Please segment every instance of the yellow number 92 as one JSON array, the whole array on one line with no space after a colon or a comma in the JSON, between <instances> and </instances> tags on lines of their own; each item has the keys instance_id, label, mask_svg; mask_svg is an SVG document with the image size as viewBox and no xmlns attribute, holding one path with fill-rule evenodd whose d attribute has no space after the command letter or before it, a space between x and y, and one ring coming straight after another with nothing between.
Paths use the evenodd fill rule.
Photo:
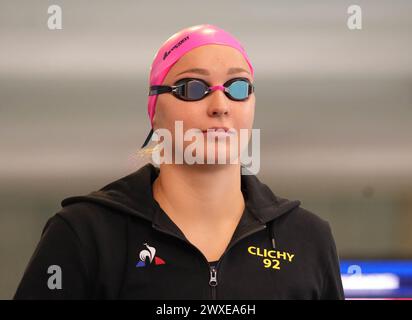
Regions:
<instances>
[{"instance_id":1,"label":"yellow number 92","mask_svg":"<svg viewBox=\"0 0 412 320\"><path fill-rule=\"evenodd\" d=\"M264 266L265 268L269 268L271 267L278 270L280 269L280 261L276 259L270 259L266 258L264 259L263 260Z\"/></svg>"}]
</instances>

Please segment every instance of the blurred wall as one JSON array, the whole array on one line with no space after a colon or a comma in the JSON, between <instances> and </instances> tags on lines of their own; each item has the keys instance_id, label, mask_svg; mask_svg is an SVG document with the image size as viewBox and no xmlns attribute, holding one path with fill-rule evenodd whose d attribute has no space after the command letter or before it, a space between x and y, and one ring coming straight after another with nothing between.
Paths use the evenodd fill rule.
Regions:
<instances>
[{"instance_id":1,"label":"blurred wall","mask_svg":"<svg viewBox=\"0 0 412 320\"><path fill-rule=\"evenodd\" d=\"M261 170L258 175L277 195L302 201L302 206L328 220L332 225L340 257L345 258L412 258L412 42L411 1L355 1L363 10L363 30L351 31L346 27L347 9L353 1L209 1L206 6L198 1L161 2L137 1L42 1L0 0L0 298L11 298L34 249L47 218L59 211L61 199L71 195L87 193L137 169L147 162L135 155L150 128L146 112L149 66L158 47L170 36L182 28L203 23L215 24L234 34L244 45L255 67L256 103L255 127L261 129ZM47 27L47 6L58 3L63 8L63 30L50 31Z\"/></svg>"}]
</instances>

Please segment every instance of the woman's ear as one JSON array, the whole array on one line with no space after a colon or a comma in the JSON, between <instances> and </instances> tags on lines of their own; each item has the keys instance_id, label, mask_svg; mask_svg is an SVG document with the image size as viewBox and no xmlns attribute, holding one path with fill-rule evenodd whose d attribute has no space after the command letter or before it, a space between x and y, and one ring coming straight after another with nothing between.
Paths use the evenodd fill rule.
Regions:
<instances>
[{"instance_id":1,"label":"woman's ear","mask_svg":"<svg viewBox=\"0 0 412 320\"><path fill-rule=\"evenodd\" d=\"M157 122L156 113L155 113L152 120L152 127L154 131L157 127Z\"/></svg>"}]
</instances>

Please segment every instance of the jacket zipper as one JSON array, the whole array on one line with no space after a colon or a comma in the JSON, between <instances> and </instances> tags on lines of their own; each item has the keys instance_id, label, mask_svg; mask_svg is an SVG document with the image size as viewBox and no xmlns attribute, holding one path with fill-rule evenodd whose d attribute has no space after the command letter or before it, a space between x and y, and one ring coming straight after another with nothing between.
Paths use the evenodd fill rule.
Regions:
<instances>
[{"instance_id":1,"label":"jacket zipper","mask_svg":"<svg viewBox=\"0 0 412 320\"><path fill-rule=\"evenodd\" d=\"M227 252L237 243L248 236L265 229L267 227L265 223L264 225L259 225L259 227L255 228L243 235L230 245L225 251L220 258L215 266L210 266L209 262L207 259L199 249L191 243L185 239L169 231L159 227L158 225L154 225L155 229L159 231L170 235L183 241L191 246L201 255L203 259L206 263L208 267L210 275L209 278L209 285L211 288L211 299L216 300L217 298L217 293L218 277L217 279L218 273L218 269L222 259Z\"/></svg>"},{"instance_id":2,"label":"jacket zipper","mask_svg":"<svg viewBox=\"0 0 412 320\"><path fill-rule=\"evenodd\" d=\"M211 288L211 296L214 301L216 298L216 286L218 285L217 278L217 268L214 266L210 266L210 277L209 284Z\"/></svg>"}]
</instances>

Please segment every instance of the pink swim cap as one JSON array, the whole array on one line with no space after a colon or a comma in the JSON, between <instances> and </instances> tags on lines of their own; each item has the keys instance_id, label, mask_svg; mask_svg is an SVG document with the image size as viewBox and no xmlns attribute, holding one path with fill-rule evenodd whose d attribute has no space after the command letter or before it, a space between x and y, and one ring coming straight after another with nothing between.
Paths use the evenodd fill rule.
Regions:
<instances>
[{"instance_id":1,"label":"pink swim cap","mask_svg":"<svg viewBox=\"0 0 412 320\"><path fill-rule=\"evenodd\" d=\"M150 86L155 85L163 85L163 81L171 68L185 53L199 46L211 44L217 44L230 46L240 51L249 65L252 77L254 74L254 70L244 49L240 42L227 32L222 29L210 24L203 24L186 28L176 33L166 40L157 52L152 63L150 70ZM153 133L153 119L156 107L157 95L148 96L148 114L152 128L142 148L148 143Z\"/></svg>"}]
</instances>

